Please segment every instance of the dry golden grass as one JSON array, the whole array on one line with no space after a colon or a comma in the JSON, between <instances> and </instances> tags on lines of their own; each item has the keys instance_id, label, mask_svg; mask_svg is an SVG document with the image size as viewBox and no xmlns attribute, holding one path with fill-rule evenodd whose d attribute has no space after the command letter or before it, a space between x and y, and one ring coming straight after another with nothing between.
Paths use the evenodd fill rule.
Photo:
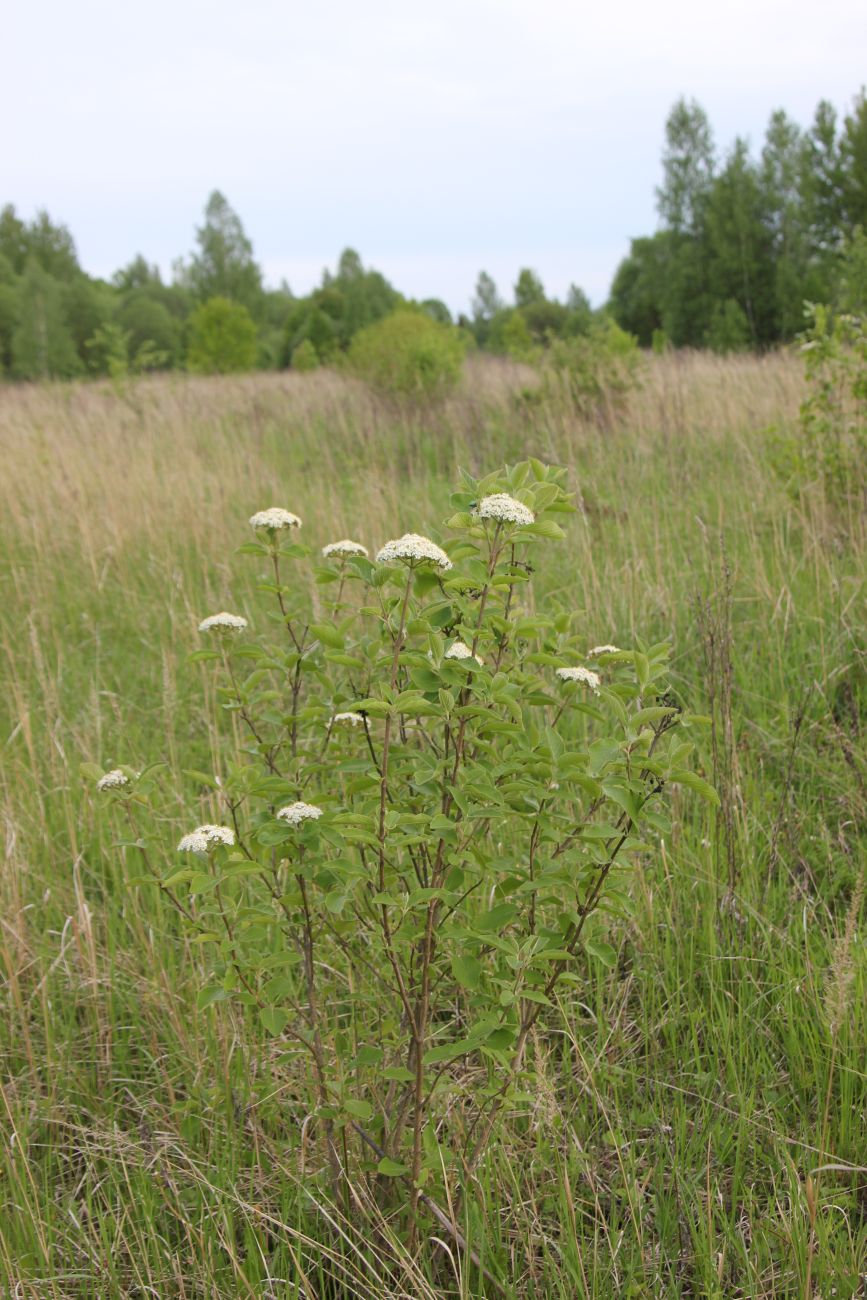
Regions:
<instances>
[{"instance_id":1,"label":"dry golden grass","mask_svg":"<svg viewBox=\"0 0 867 1300\"><path fill-rule=\"evenodd\" d=\"M404 482L436 471L448 477L460 462L481 473L502 459L502 443L530 437L525 452L575 462L600 429L567 406L547 413L542 428L529 429L514 396L536 378L529 368L476 357L459 394L434 409L417 410L376 397L353 379L326 370L305 375L285 373L206 379L174 375L133 381L120 395L107 384L8 387L0 391L0 451L4 466L0 492L5 532L40 539L40 546L79 544L96 578L106 550L145 536L158 553L175 545L175 530L215 555L234 533L236 514L265 500L304 500L307 519L322 519L334 532L363 523L376 533L382 520L398 517ZM648 451L645 441L719 440L794 421L803 392L800 362L790 354L725 359L690 353L648 359L641 386L627 397L606 436L628 431L632 456ZM351 499L344 500L334 484L344 485L352 470Z\"/></svg>"}]
</instances>

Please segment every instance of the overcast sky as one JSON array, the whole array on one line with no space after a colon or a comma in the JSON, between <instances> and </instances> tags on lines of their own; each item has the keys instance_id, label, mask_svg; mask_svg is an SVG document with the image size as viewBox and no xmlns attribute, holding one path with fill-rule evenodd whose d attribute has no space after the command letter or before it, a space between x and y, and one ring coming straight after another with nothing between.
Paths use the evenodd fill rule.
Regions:
<instances>
[{"instance_id":1,"label":"overcast sky","mask_svg":"<svg viewBox=\"0 0 867 1300\"><path fill-rule=\"evenodd\" d=\"M740 132L759 145L770 111L780 106L805 125L823 96L845 111L867 76L867 4L858 0L733 0L712 6L689 0L325 0L76 0L32 0L6 7L0 102L0 202L12 201L28 218L40 206L70 226L85 270L105 277L140 251L168 271L175 256L189 251L209 190L220 188L240 215L271 285L286 277L295 293L308 291L348 244L412 297L442 296L453 309L466 309L480 267L508 291L521 265L536 268L549 292L559 297L576 281L599 303L631 236L651 232L665 116L678 95L694 96L707 108L721 147Z\"/></svg>"}]
</instances>

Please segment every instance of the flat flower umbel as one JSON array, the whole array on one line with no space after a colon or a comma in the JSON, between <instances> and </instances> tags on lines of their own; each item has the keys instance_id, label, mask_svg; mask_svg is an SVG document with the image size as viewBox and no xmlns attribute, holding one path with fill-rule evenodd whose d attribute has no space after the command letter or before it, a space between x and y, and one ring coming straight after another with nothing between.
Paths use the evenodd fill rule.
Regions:
<instances>
[{"instance_id":1,"label":"flat flower umbel","mask_svg":"<svg viewBox=\"0 0 867 1300\"><path fill-rule=\"evenodd\" d=\"M407 562L411 564L431 563L442 572L452 569L452 563L445 551L430 539L422 535L407 533L401 537L386 542L376 555L377 563L386 564L397 562Z\"/></svg>"},{"instance_id":2,"label":"flat flower umbel","mask_svg":"<svg viewBox=\"0 0 867 1300\"><path fill-rule=\"evenodd\" d=\"M199 632L233 633L245 630L248 626L247 620L241 616L235 615L225 611L221 611L202 620L199 625Z\"/></svg>"},{"instance_id":3,"label":"flat flower umbel","mask_svg":"<svg viewBox=\"0 0 867 1300\"><path fill-rule=\"evenodd\" d=\"M479 665L483 665L483 660L478 655L473 653L472 649L462 641L458 640L451 644L445 653L444 658L447 659L463 661L469 659L474 659Z\"/></svg>"},{"instance_id":4,"label":"flat flower umbel","mask_svg":"<svg viewBox=\"0 0 867 1300\"><path fill-rule=\"evenodd\" d=\"M335 558L368 557L368 550L362 543L349 539L343 539L323 546L321 553L324 558Z\"/></svg>"},{"instance_id":5,"label":"flat flower umbel","mask_svg":"<svg viewBox=\"0 0 867 1300\"><path fill-rule=\"evenodd\" d=\"M561 681L578 683L589 686L593 691L598 693L601 683L599 674L582 666L557 668L556 675Z\"/></svg>"},{"instance_id":6,"label":"flat flower umbel","mask_svg":"<svg viewBox=\"0 0 867 1300\"><path fill-rule=\"evenodd\" d=\"M276 816L290 825L299 826L309 820L316 820L322 816L322 809L317 806L301 801L297 801L278 810Z\"/></svg>"},{"instance_id":7,"label":"flat flower umbel","mask_svg":"<svg viewBox=\"0 0 867 1300\"><path fill-rule=\"evenodd\" d=\"M176 847L179 852L190 852L205 854L222 845L229 847L233 846L235 842L235 834L231 828L212 824L203 824L191 832L183 836Z\"/></svg>"},{"instance_id":8,"label":"flat flower umbel","mask_svg":"<svg viewBox=\"0 0 867 1300\"><path fill-rule=\"evenodd\" d=\"M283 508L274 506L255 513L249 519L250 525L256 530L264 530L272 532L300 527L302 522L298 516Z\"/></svg>"},{"instance_id":9,"label":"flat flower umbel","mask_svg":"<svg viewBox=\"0 0 867 1300\"><path fill-rule=\"evenodd\" d=\"M535 515L529 508L515 498L505 493L496 493L482 498L477 507L475 512L479 518L491 520L502 523L510 523L518 525L528 525L535 522Z\"/></svg>"},{"instance_id":10,"label":"flat flower umbel","mask_svg":"<svg viewBox=\"0 0 867 1300\"><path fill-rule=\"evenodd\" d=\"M127 787L131 784L131 778L122 769L112 769L104 774L96 783L97 790L101 792L114 789L119 789Z\"/></svg>"}]
</instances>

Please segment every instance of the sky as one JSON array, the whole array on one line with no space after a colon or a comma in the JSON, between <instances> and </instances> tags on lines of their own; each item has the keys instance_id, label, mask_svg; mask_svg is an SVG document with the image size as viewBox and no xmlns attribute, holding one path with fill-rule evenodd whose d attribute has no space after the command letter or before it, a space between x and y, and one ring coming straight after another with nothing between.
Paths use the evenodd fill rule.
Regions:
<instances>
[{"instance_id":1,"label":"sky","mask_svg":"<svg viewBox=\"0 0 867 1300\"><path fill-rule=\"evenodd\" d=\"M715 6L687 0L317 0L151 0L143 6L108 0L34 0L6 8L1 87L0 203L11 202L29 219L41 206L70 227L86 271L106 278L140 251L169 275L173 259L190 251L209 191L220 188L240 216L271 286L285 278L295 293L308 292L348 245L410 297L441 297L455 311L468 310L478 270L487 269L507 297L521 266L535 268L551 296L563 297L576 282L599 304L632 237L653 232L665 118L675 98L696 97L710 116L721 152L740 134L759 147L770 113L780 106L805 126L823 97L845 112L867 77L867 4L854 0L734 0Z\"/></svg>"}]
</instances>

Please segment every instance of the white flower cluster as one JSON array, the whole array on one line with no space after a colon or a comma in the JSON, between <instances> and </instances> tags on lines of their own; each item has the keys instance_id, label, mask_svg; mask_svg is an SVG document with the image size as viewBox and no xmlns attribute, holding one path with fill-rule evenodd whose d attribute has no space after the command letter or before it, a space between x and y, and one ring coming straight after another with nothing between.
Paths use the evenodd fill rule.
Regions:
<instances>
[{"instance_id":1,"label":"white flower cluster","mask_svg":"<svg viewBox=\"0 0 867 1300\"><path fill-rule=\"evenodd\" d=\"M388 563L401 560L414 561L429 561L445 573L452 568L452 563L444 551L430 539L421 535L406 533L401 538L388 541L378 552L376 558L377 563Z\"/></svg>"},{"instance_id":2,"label":"white flower cluster","mask_svg":"<svg viewBox=\"0 0 867 1300\"><path fill-rule=\"evenodd\" d=\"M457 640L445 651L444 659L463 660L474 658L480 665L484 662L478 655L474 655L472 649L461 640Z\"/></svg>"},{"instance_id":3,"label":"white flower cluster","mask_svg":"<svg viewBox=\"0 0 867 1300\"><path fill-rule=\"evenodd\" d=\"M248 624L246 618L223 611L205 618L199 625L199 632L219 631L240 632L247 628Z\"/></svg>"},{"instance_id":4,"label":"white flower cluster","mask_svg":"<svg viewBox=\"0 0 867 1300\"><path fill-rule=\"evenodd\" d=\"M578 682L589 686L594 692L598 692L601 682L600 676L591 670L580 666L574 667L561 667L556 670L557 677L564 682Z\"/></svg>"},{"instance_id":5,"label":"white flower cluster","mask_svg":"<svg viewBox=\"0 0 867 1300\"><path fill-rule=\"evenodd\" d=\"M368 557L368 549L361 543L348 539L344 539L326 545L322 549L321 555L326 558L335 557Z\"/></svg>"},{"instance_id":6,"label":"white flower cluster","mask_svg":"<svg viewBox=\"0 0 867 1300\"><path fill-rule=\"evenodd\" d=\"M231 847L235 842L235 834L231 828L210 824L204 824L182 837L177 846L179 852L207 853L210 849L223 845Z\"/></svg>"},{"instance_id":7,"label":"white flower cluster","mask_svg":"<svg viewBox=\"0 0 867 1300\"><path fill-rule=\"evenodd\" d=\"M272 507L253 514L248 521L254 529L265 529L274 531L296 527L300 527L302 522L300 518L291 512L280 507Z\"/></svg>"},{"instance_id":8,"label":"white flower cluster","mask_svg":"<svg viewBox=\"0 0 867 1300\"><path fill-rule=\"evenodd\" d=\"M97 781L96 785L97 791L103 791L127 787L130 783L130 777L120 769L114 769L107 772Z\"/></svg>"},{"instance_id":9,"label":"white flower cluster","mask_svg":"<svg viewBox=\"0 0 867 1300\"><path fill-rule=\"evenodd\" d=\"M362 715L356 712L348 711L335 713L331 720L332 725L339 725L344 724L353 727L364 723L364 719Z\"/></svg>"},{"instance_id":10,"label":"white flower cluster","mask_svg":"<svg viewBox=\"0 0 867 1300\"><path fill-rule=\"evenodd\" d=\"M276 816L291 825L298 826L307 820L315 820L322 816L322 810L317 806L301 801L297 801L292 804L279 809Z\"/></svg>"},{"instance_id":11,"label":"white flower cluster","mask_svg":"<svg viewBox=\"0 0 867 1300\"><path fill-rule=\"evenodd\" d=\"M593 647L587 653L587 658L593 659L603 654L615 653L619 653L619 649L616 645L607 644Z\"/></svg>"},{"instance_id":12,"label":"white flower cluster","mask_svg":"<svg viewBox=\"0 0 867 1300\"><path fill-rule=\"evenodd\" d=\"M535 515L528 507L508 494L498 493L483 497L477 507L475 512L479 518L512 523L519 525L528 525L534 523Z\"/></svg>"}]
</instances>

